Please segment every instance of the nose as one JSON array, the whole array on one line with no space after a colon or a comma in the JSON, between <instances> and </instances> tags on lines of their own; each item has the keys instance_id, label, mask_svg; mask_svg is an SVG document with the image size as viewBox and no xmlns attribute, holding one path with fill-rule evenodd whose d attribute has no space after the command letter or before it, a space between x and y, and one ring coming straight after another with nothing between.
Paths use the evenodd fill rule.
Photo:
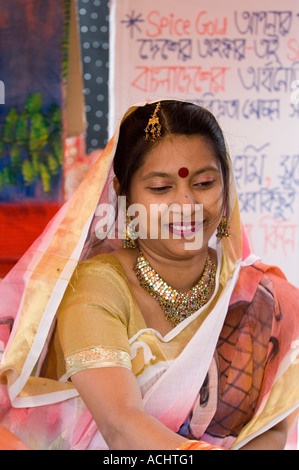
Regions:
<instances>
[{"instance_id":1,"label":"nose","mask_svg":"<svg viewBox=\"0 0 299 470\"><path fill-rule=\"evenodd\" d=\"M192 190L189 186L184 184L181 188L177 188L176 194L171 206L172 211L174 220L178 222L181 220L191 220L203 217L202 216L202 206L200 202Z\"/></svg>"},{"instance_id":2,"label":"nose","mask_svg":"<svg viewBox=\"0 0 299 470\"><path fill-rule=\"evenodd\" d=\"M183 205L189 205L192 207L196 206L194 205L200 203L197 199L196 195L194 193L190 187L186 184L187 185L183 185L180 189L179 187L176 194L176 204L177 204L181 207L183 207Z\"/></svg>"}]
</instances>

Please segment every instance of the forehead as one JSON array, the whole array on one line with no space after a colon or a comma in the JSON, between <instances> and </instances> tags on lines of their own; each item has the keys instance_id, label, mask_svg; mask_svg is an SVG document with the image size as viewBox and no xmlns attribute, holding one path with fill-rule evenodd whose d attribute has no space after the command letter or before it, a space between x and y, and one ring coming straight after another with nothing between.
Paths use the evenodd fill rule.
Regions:
<instances>
[{"instance_id":1,"label":"forehead","mask_svg":"<svg viewBox=\"0 0 299 470\"><path fill-rule=\"evenodd\" d=\"M176 170L182 167L186 167L190 171L207 165L207 163L214 164L216 168L219 168L219 162L211 147L208 144L205 139L199 136L167 136L146 154L142 165L139 172L143 173L154 170L164 170L170 171L171 169Z\"/></svg>"}]
</instances>

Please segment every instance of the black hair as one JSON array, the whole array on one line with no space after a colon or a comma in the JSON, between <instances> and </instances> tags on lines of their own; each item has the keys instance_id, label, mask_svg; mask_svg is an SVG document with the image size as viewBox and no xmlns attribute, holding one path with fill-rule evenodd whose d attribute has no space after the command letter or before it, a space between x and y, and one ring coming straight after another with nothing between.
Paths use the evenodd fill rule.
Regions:
<instances>
[{"instance_id":1,"label":"black hair","mask_svg":"<svg viewBox=\"0 0 299 470\"><path fill-rule=\"evenodd\" d=\"M121 126L120 131L119 140L114 159L114 171L119 183L119 194L125 195L129 193L131 179L134 173L139 169L143 162L146 154L164 138L169 135L198 135L204 139L220 162L224 188L223 199L223 206L228 208L229 165L225 140L221 129L216 119L212 113L206 109L192 103L181 101L167 100L161 102L161 106L157 114L161 125L161 135L154 143L145 139L145 129L150 118L156 109L157 103L153 103L147 104L138 108L125 119Z\"/></svg>"}]
</instances>

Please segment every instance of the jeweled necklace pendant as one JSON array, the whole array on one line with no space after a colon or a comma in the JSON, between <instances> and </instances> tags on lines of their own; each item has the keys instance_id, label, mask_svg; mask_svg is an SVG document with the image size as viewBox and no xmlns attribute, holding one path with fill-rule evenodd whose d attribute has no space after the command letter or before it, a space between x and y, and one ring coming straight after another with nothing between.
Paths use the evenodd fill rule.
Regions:
<instances>
[{"instance_id":1,"label":"jeweled necklace pendant","mask_svg":"<svg viewBox=\"0 0 299 470\"><path fill-rule=\"evenodd\" d=\"M215 283L216 267L212 262L209 255L208 255L202 276L196 285L191 289L184 292L180 292L168 285L150 265L148 261L144 257L141 252L134 267L134 271L139 281L140 285L146 289L153 298L158 301L167 319L175 326L194 313L207 302Z\"/></svg>"}]
</instances>

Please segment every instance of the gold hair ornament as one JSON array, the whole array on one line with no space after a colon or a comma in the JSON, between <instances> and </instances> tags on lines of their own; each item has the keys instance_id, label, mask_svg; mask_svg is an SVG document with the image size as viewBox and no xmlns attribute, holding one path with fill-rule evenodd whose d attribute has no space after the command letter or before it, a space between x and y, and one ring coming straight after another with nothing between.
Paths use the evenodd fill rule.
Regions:
<instances>
[{"instance_id":1,"label":"gold hair ornament","mask_svg":"<svg viewBox=\"0 0 299 470\"><path fill-rule=\"evenodd\" d=\"M159 116L158 118L157 114L161 107L161 103L159 101L156 106L155 110L153 114L149 120L146 128L145 129L145 140L150 140L151 142L155 142L161 135L161 125L159 121Z\"/></svg>"}]
</instances>

